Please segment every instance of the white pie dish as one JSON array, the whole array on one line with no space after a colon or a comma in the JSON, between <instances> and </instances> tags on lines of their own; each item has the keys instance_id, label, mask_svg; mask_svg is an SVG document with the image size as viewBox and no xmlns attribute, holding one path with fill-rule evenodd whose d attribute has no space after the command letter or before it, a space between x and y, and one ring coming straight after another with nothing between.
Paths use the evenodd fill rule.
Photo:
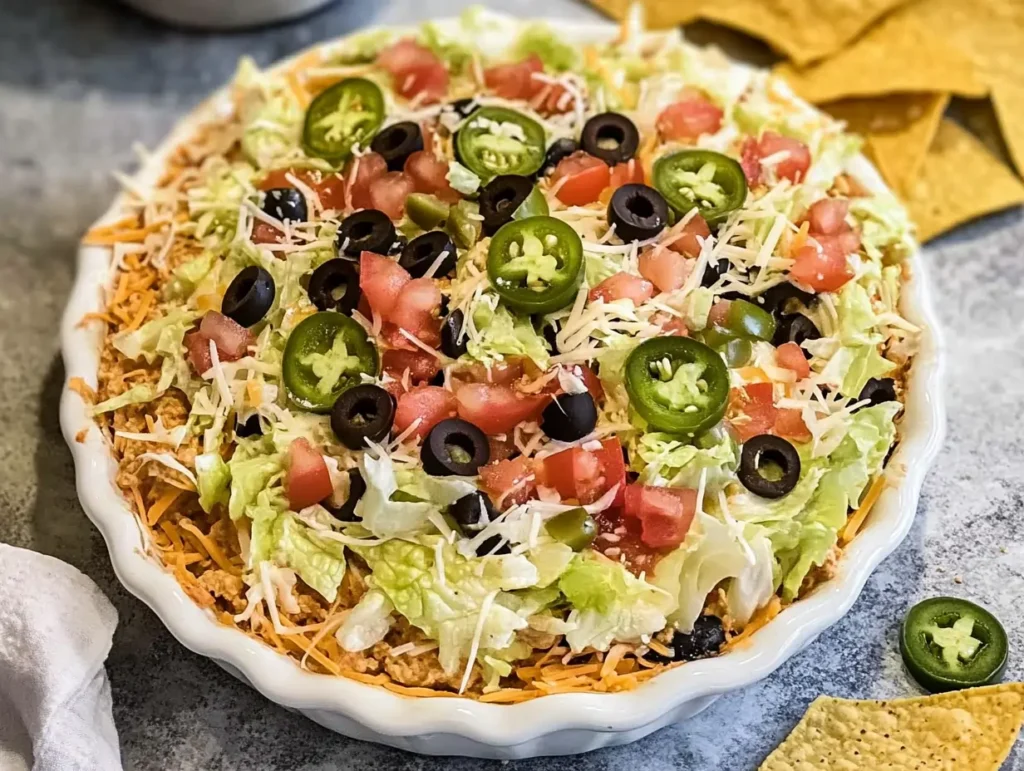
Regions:
<instances>
[{"instance_id":1,"label":"white pie dish","mask_svg":"<svg viewBox=\"0 0 1024 771\"><path fill-rule=\"evenodd\" d=\"M905 471L900 485L885 489L865 527L845 552L837 576L785 610L742 647L717 658L690 663L656 677L635 691L613 694L562 694L508 707L452 698L412 699L356 681L304 672L291 660L237 630L220 625L186 596L173 577L146 555L143 531L113 482L117 464L79 396L65 388L61 404L61 427L75 460L77 488L84 510L105 538L117 576L127 589L149 605L182 644L213 660L269 698L349 737L379 742L415 752L505 758L577 753L633 741L663 726L686 719L707 707L717 695L750 685L771 673L851 609L872 570L902 541L912 524L923 479L941 444L945 428L941 346L920 252L910 257L912 277L905 285L902 309L908 319L924 328L921 350L911 370L901 442L891 462ZM78 254L78 272L62 324L61 340L67 378L78 377L95 387L101 338L97 326L81 327L78 322L87 313L101 309L102 291L109 281L111 253L104 247L82 247ZM222 109L227 95L221 90L183 120L134 178L143 189L155 184L167 155L205 118ZM566 38L580 41L611 37L616 31L610 24L559 24ZM860 158L854 171L871 188L885 187L868 160ZM97 224L107 224L122 217L125 198L118 198Z\"/></svg>"}]
</instances>

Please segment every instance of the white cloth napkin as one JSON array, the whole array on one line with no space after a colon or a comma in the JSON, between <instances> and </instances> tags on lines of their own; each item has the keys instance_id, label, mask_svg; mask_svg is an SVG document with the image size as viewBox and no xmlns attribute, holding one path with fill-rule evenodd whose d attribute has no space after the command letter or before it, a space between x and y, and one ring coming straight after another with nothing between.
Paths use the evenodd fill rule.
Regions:
<instances>
[{"instance_id":1,"label":"white cloth napkin","mask_svg":"<svg viewBox=\"0 0 1024 771\"><path fill-rule=\"evenodd\" d=\"M117 622L116 611L94 582L75 568L54 558L0 543L0 771L27 769L34 771L121 771L117 734L112 717L110 689L104 666Z\"/></svg>"}]
</instances>

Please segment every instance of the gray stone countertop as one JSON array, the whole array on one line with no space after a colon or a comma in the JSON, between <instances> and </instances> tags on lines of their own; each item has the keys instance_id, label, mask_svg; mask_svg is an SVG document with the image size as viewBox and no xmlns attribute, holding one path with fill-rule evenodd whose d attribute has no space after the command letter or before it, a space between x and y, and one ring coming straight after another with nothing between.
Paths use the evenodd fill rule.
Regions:
<instances>
[{"instance_id":1,"label":"gray stone countertop","mask_svg":"<svg viewBox=\"0 0 1024 771\"><path fill-rule=\"evenodd\" d=\"M315 41L379 22L405 22L453 13L459 0L343 0L326 11L290 26L229 35L196 34L160 27L104 0L5 0L0 13L0 438L0 539L65 559L91 576L116 605L121 619L107 666L125 766L131 769L261 770L483 768L485 761L428 759L344 739L260 697L210 662L182 648L145 606L125 592L114 578L100 534L87 521L75 496L71 458L59 433L57 407L64 377L58 349L58 320L73 278L77 238L107 206L116 188L108 172L131 165L133 141L154 146L175 120L231 74L238 55L249 52L263 65ZM972 224L929 246L925 253L948 351L949 430L946 445L925 484L915 525L903 545L877 570L850 614L766 681L723 698L697 718L624 748L596 752L577 760L541 759L510 764L517 769L542 771L580 763L594 769L753 769L789 731L812 699L822 693L850 697L888 697L918 693L902 669L896 642L897 626L910 605L928 596L952 593L989 606L1005 623L1015 652L1006 679L1024 680L1024 364L1024 220L1019 209ZM591 19L596 14L571 0L518 0L517 14ZM1024 753L1019 746L1004 768L1024 771Z\"/></svg>"}]
</instances>

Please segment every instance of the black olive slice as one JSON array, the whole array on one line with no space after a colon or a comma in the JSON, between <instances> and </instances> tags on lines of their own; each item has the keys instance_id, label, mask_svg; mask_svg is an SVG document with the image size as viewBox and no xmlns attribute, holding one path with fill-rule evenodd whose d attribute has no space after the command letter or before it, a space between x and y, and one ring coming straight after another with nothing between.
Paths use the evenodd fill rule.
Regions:
<instances>
[{"instance_id":1,"label":"black olive slice","mask_svg":"<svg viewBox=\"0 0 1024 771\"><path fill-rule=\"evenodd\" d=\"M508 541L496 534L486 539L478 545L475 551L478 557L494 556L511 553L511 547Z\"/></svg>"},{"instance_id":2,"label":"black olive slice","mask_svg":"<svg viewBox=\"0 0 1024 771\"><path fill-rule=\"evenodd\" d=\"M492 236L503 225L512 220L513 214L526 199L533 189L533 181L525 176L515 175L500 175L492 180L481 190L479 198L480 213L483 218L483 228L485 235Z\"/></svg>"},{"instance_id":3,"label":"black olive slice","mask_svg":"<svg viewBox=\"0 0 1024 771\"><path fill-rule=\"evenodd\" d=\"M483 493L478 491L463 496L450 506L449 513L465 534L470 534L481 529L495 519L498 515L489 497Z\"/></svg>"},{"instance_id":4,"label":"black olive slice","mask_svg":"<svg viewBox=\"0 0 1024 771\"><path fill-rule=\"evenodd\" d=\"M574 140L570 138L560 138L551 144L546 153L544 161L539 174L542 176L549 174L562 160L575 152L579 149L578 143Z\"/></svg>"},{"instance_id":5,"label":"black olive slice","mask_svg":"<svg viewBox=\"0 0 1024 771\"><path fill-rule=\"evenodd\" d=\"M606 111L589 119L584 126L581 135L581 145L583 150L611 165L626 162L634 156L639 146L639 133L633 122L623 115Z\"/></svg>"},{"instance_id":6,"label":"black olive slice","mask_svg":"<svg viewBox=\"0 0 1024 771\"><path fill-rule=\"evenodd\" d=\"M442 420L428 434L421 450L421 458L424 470L434 476L475 476L478 472L479 468L488 462L490 455L488 439L479 428L469 422L456 418Z\"/></svg>"},{"instance_id":7,"label":"black olive slice","mask_svg":"<svg viewBox=\"0 0 1024 771\"><path fill-rule=\"evenodd\" d=\"M569 442L579 440L593 431L597 421L597 410L593 399L588 392L576 394L564 394L554 397L542 413L541 428L547 436L558 441Z\"/></svg>"},{"instance_id":8,"label":"black olive slice","mask_svg":"<svg viewBox=\"0 0 1024 771\"><path fill-rule=\"evenodd\" d=\"M728 258L721 258L714 262L708 262L705 268L701 283L701 287L709 287L713 285L729 270L730 264Z\"/></svg>"},{"instance_id":9,"label":"black olive slice","mask_svg":"<svg viewBox=\"0 0 1024 771\"><path fill-rule=\"evenodd\" d=\"M725 642L725 633L721 619L711 615L701 615L695 620L693 630L689 635L676 630L671 641L667 646L672 655L667 656L650 649L644 658L655 663L669 663L675 661L692 661L712 656L718 653Z\"/></svg>"},{"instance_id":10,"label":"black olive slice","mask_svg":"<svg viewBox=\"0 0 1024 771\"><path fill-rule=\"evenodd\" d=\"M415 278L423 277L432 266L440 259L438 266L432 273L432 277L444 277L456 268L456 249L449 235L442 231L431 231L415 238L407 244L403 250L398 262L404 268Z\"/></svg>"},{"instance_id":11,"label":"black olive slice","mask_svg":"<svg viewBox=\"0 0 1024 771\"><path fill-rule=\"evenodd\" d=\"M788 282L783 282L768 289L756 298L757 304L765 310L777 315L786 313L790 300L796 300L806 306L810 306L815 299L815 294L802 290Z\"/></svg>"},{"instance_id":12,"label":"black olive slice","mask_svg":"<svg viewBox=\"0 0 1024 771\"><path fill-rule=\"evenodd\" d=\"M336 310L349 316L356 309L360 297L359 278L354 263L348 260L337 258L327 261L314 270L309 279L307 293L311 302L319 311Z\"/></svg>"},{"instance_id":13,"label":"black olive slice","mask_svg":"<svg viewBox=\"0 0 1024 771\"><path fill-rule=\"evenodd\" d=\"M348 496L343 504L337 507L330 505L330 499L325 500L322 504L333 516L344 522L353 522L358 520L354 510L356 505L366 491L367 486L358 468L354 468L347 471L349 486Z\"/></svg>"},{"instance_id":14,"label":"black olive slice","mask_svg":"<svg viewBox=\"0 0 1024 771\"><path fill-rule=\"evenodd\" d=\"M340 442L351 450L361 450L366 448L366 441L381 442L389 435L394 420L395 406L394 398L383 388L370 384L361 384L343 392L332 407L330 421L332 429Z\"/></svg>"},{"instance_id":15,"label":"black olive slice","mask_svg":"<svg viewBox=\"0 0 1024 771\"><path fill-rule=\"evenodd\" d=\"M401 255L408 243L406 236L400 233L397 233L393 242L388 252L389 256Z\"/></svg>"},{"instance_id":16,"label":"black olive slice","mask_svg":"<svg viewBox=\"0 0 1024 771\"><path fill-rule=\"evenodd\" d=\"M275 283L269 272L258 266L249 266L240 271L229 284L222 301L222 313L244 327L250 327L262 320L273 304L275 293Z\"/></svg>"},{"instance_id":17,"label":"black olive slice","mask_svg":"<svg viewBox=\"0 0 1024 771\"><path fill-rule=\"evenodd\" d=\"M464 311L457 309L447 316L442 324L441 333L441 350L447 356L455 360L467 352L468 337L462 333L465 321Z\"/></svg>"},{"instance_id":18,"label":"black olive slice","mask_svg":"<svg viewBox=\"0 0 1024 771\"><path fill-rule=\"evenodd\" d=\"M786 440L769 434L762 434L747 441L742 448L740 463L737 473L740 482L753 493L765 498L776 499L788 494L796 485L799 479L801 468L800 458L794 446ZM771 476L766 475L769 465L774 466Z\"/></svg>"},{"instance_id":19,"label":"black olive slice","mask_svg":"<svg viewBox=\"0 0 1024 771\"><path fill-rule=\"evenodd\" d=\"M780 346L788 342L794 342L799 345L808 340L817 340L822 335L812 320L801 314L783 314L778 320L772 341L773 345ZM805 357L810 358L809 352L804 351Z\"/></svg>"},{"instance_id":20,"label":"black olive slice","mask_svg":"<svg viewBox=\"0 0 1024 771\"><path fill-rule=\"evenodd\" d=\"M543 325L542 334L545 340L548 344L552 353L556 353L560 351L557 344L557 338L558 330L553 323L547 323Z\"/></svg>"},{"instance_id":21,"label":"black olive slice","mask_svg":"<svg viewBox=\"0 0 1024 771\"><path fill-rule=\"evenodd\" d=\"M358 258L363 250L386 256L391 249L396 239L396 231L390 218L381 211L374 209L366 209L355 213L346 218L338 229L337 240L339 253Z\"/></svg>"},{"instance_id":22,"label":"black olive slice","mask_svg":"<svg viewBox=\"0 0 1024 771\"><path fill-rule=\"evenodd\" d=\"M445 373L443 369L441 369L428 381L428 385L434 386L443 387L445 383Z\"/></svg>"},{"instance_id":23,"label":"black olive slice","mask_svg":"<svg viewBox=\"0 0 1024 771\"><path fill-rule=\"evenodd\" d=\"M403 121L389 126L381 130L371 142L370 149L383 157L390 171L401 171L408 157L413 153L424 149L423 136L419 125L411 121Z\"/></svg>"},{"instance_id":24,"label":"black olive slice","mask_svg":"<svg viewBox=\"0 0 1024 771\"><path fill-rule=\"evenodd\" d=\"M280 221L305 222L308 217L307 204L304 196L299 190L289 187L284 188L275 188L265 191L265 195L262 210L266 214Z\"/></svg>"},{"instance_id":25,"label":"black olive slice","mask_svg":"<svg viewBox=\"0 0 1024 771\"><path fill-rule=\"evenodd\" d=\"M662 195L654 189L642 184L626 184L616 190L608 203L607 216L609 224L615 226L615 233L623 242L640 241L654 237L664 229L668 222L668 206Z\"/></svg>"},{"instance_id":26,"label":"black olive slice","mask_svg":"<svg viewBox=\"0 0 1024 771\"><path fill-rule=\"evenodd\" d=\"M462 119L468 118L479 106L475 98L463 98L451 102L448 106Z\"/></svg>"},{"instance_id":27,"label":"black olive slice","mask_svg":"<svg viewBox=\"0 0 1024 771\"><path fill-rule=\"evenodd\" d=\"M857 401L862 401L866 400L870 401L870 405L865 406L875 406L892 401L896 401L897 397L895 389L895 381L891 378L871 378L867 382L858 396Z\"/></svg>"},{"instance_id":28,"label":"black olive slice","mask_svg":"<svg viewBox=\"0 0 1024 771\"><path fill-rule=\"evenodd\" d=\"M259 415L254 413L245 422L236 422L234 432L236 437L240 438L244 438L263 434L262 427L259 419Z\"/></svg>"}]
</instances>

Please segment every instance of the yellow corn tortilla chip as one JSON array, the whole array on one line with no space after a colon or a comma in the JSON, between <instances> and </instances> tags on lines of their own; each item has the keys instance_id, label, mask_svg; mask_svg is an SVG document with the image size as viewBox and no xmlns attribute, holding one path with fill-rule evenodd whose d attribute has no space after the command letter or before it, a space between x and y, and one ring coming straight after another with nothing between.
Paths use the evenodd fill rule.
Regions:
<instances>
[{"instance_id":1,"label":"yellow corn tortilla chip","mask_svg":"<svg viewBox=\"0 0 1024 771\"><path fill-rule=\"evenodd\" d=\"M865 149L891 188L901 196L906 195L919 172L938 129L943 114L950 99L949 94L899 94L871 99L851 99L824 105L824 109L835 117L846 122L849 130L865 137Z\"/></svg>"},{"instance_id":2,"label":"yellow corn tortilla chip","mask_svg":"<svg viewBox=\"0 0 1024 771\"><path fill-rule=\"evenodd\" d=\"M944 118L922 166L920 175L909 187L905 200L912 218L917 224L919 239L924 242L966 221L1016 205L1024 203L1024 184L1013 171L987 150L982 142L953 121Z\"/></svg>"},{"instance_id":3,"label":"yellow corn tortilla chip","mask_svg":"<svg viewBox=\"0 0 1024 771\"><path fill-rule=\"evenodd\" d=\"M959 771L996 771L1009 754L1024 720L1024 684L1019 683L984 687L929 696L885 701L864 701L819 697L784 742L759 766L759 771L820 771L861 769L903 771L914 769L955 769Z\"/></svg>"},{"instance_id":4,"label":"yellow corn tortilla chip","mask_svg":"<svg viewBox=\"0 0 1024 771\"><path fill-rule=\"evenodd\" d=\"M800 65L805 65L839 51L877 20L908 0L832 0L825 5L816 0L643 0L647 21L653 26L672 26L689 23L700 18L734 28L765 41L774 49ZM624 0L590 0L593 4L618 19L622 19L631 3Z\"/></svg>"},{"instance_id":5,"label":"yellow corn tortilla chip","mask_svg":"<svg viewBox=\"0 0 1024 771\"><path fill-rule=\"evenodd\" d=\"M814 104L854 97L878 96L885 94L930 91L951 92L962 96L981 97L988 91L979 78L971 58L956 46L916 19L912 7L898 10L871 29L852 46L812 66L802 68L791 63L783 63L776 68L776 72L786 78L798 94Z\"/></svg>"}]
</instances>

